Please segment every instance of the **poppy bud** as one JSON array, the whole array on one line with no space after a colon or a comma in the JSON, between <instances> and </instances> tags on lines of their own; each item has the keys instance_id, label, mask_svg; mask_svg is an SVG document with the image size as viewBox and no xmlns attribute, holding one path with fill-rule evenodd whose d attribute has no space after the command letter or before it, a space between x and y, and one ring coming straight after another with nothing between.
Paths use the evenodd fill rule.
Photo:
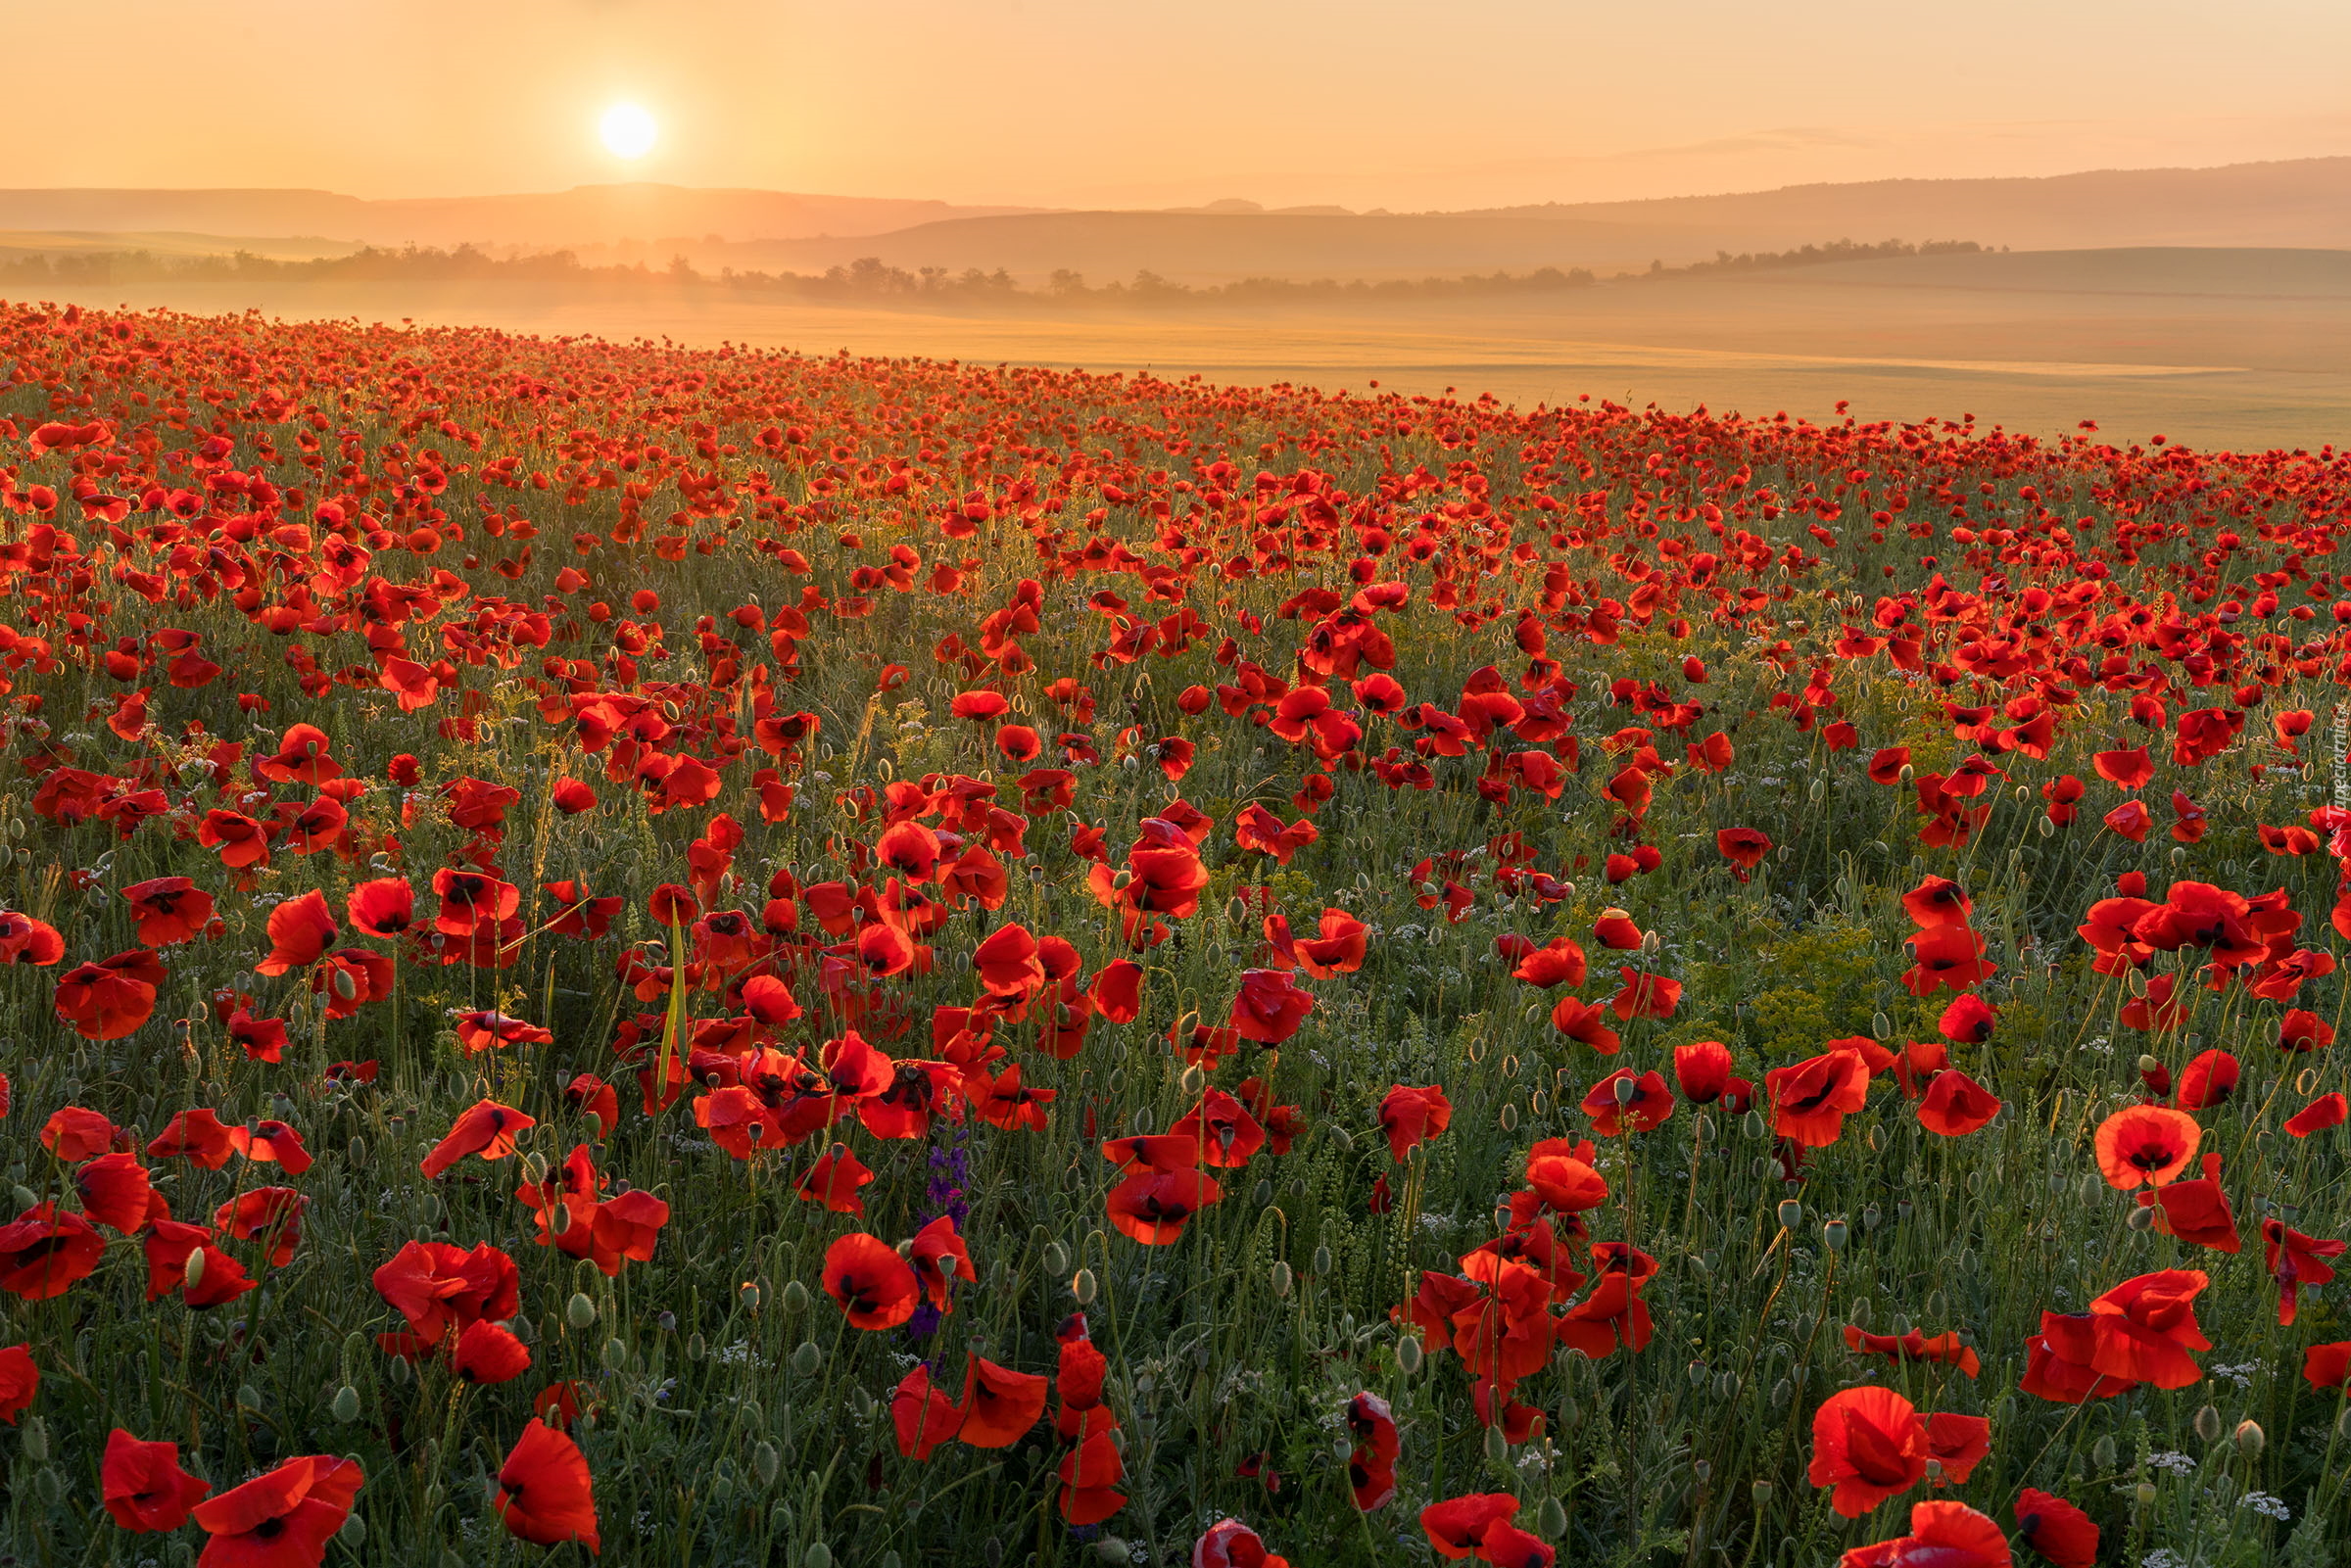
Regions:
<instances>
[{"instance_id":1,"label":"poppy bud","mask_svg":"<svg viewBox=\"0 0 2351 1568\"><path fill-rule=\"evenodd\" d=\"M1849 1238L1847 1223L1840 1218L1825 1222L1822 1231L1823 1242L1832 1253L1840 1253L1845 1250Z\"/></svg>"},{"instance_id":2,"label":"poppy bud","mask_svg":"<svg viewBox=\"0 0 2351 1568\"><path fill-rule=\"evenodd\" d=\"M1293 1271L1286 1260L1277 1260L1272 1266L1271 1273L1271 1285L1275 1297L1286 1297L1289 1293L1293 1280Z\"/></svg>"},{"instance_id":3,"label":"poppy bud","mask_svg":"<svg viewBox=\"0 0 2351 1568\"><path fill-rule=\"evenodd\" d=\"M1925 1474L1931 1484L1939 1486L1943 1484L1944 1471L1940 1460L1931 1456L1925 1460Z\"/></svg>"},{"instance_id":4,"label":"poppy bud","mask_svg":"<svg viewBox=\"0 0 2351 1568\"><path fill-rule=\"evenodd\" d=\"M1778 1223L1782 1229L1793 1230L1801 1222L1802 1207L1800 1201L1794 1199L1783 1199L1777 1207L1777 1215Z\"/></svg>"},{"instance_id":5,"label":"poppy bud","mask_svg":"<svg viewBox=\"0 0 2351 1568\"><path fill-rule=\"evenodd\" d=\"M1514 1131L1518 1118L1516 1108L1513 1104L1506 1103L1501 1110L1499 1117L1500 1129L1507 1134ZM1626 1085L1620 1084L1620 1089Z\"/></svg>"},{"instance_id":6,"label":"poppy bud","mask_svg":"<svg viewBox=\"0 0 2351 1568\"><path fill-rule=\"evenodd\" d=\"M1089 1305L1094 1299L1097 1291L1096 1277L1090 1269L1082 1267L1078 1270L1071 1283L1070 1289L1075 1300L1081 1306Z\"/></svg>"},{"instance_id":7,"label":"poppy bud","mask_svg":"<svg viewBox=\"0 0 2351 1568\"><path fill-rule=\"evenodd\" d=\"M1093 1543L1092 1549L1098 1558L1107 1563L1122 1564L1130 1562L1133 1548L1124 1539L1113 1536L1104 1536Z\"/></svg>"},{"instance_id":8,"label":"poppy bud","mask_svg":"<svg viewBox=\"0 0 2351 1568\"><path fill-rule=\"evenodd\" d=\"M556 1204L552 1207L548 1220L548 1230L551 1236L560 1236L567 1233L572 1223L572 1214L568 1204Z\"/></svg>"},{"instance_id":9,"label":"poppy bud","mask_svg":"<svg viewBox=\"0 0 2351 1568\"><path fill-rule=\"evenodd\" d=\"M258 1411L262 1406L263 1401L261 1394L250 1384L243 1384L237 1389L236 1402L241 1408Z\"/></svg>"},{"instance_id":10,"label":"poppy bud","mask_svg":"<svg viewBox=\"0 0 2351 1568\"><path fill-rule=\"evenodd\" d=\"M2193 1420L2194 1429L2198 1437L2208 1444L2217 1442L2222 1434L2221 1415L2214 1406L2208 1403L2201 1406L2195 1413Z\"/></svg>"},{"instance_id":11,"label":"poppy bud","mask_svg":"<svg viewBox=\"0 0 2351 1568\"><path fill-rule=\"evenodd\" d=\"M753 1470L762 1486L773 1486L780 1470L780 1455L773 1445L764 1440L755 1446L752 1454Z\"/></svg>"},{"instance_id":12,"label":"poppy bud","mask_svg":"<svg viewBox=\"0 0 2351 1568\"><path fill-rule=\"evenodd\" d=\"M567 1322L575 1329L584 1329L592 1325L597 1319L597 1306L585 1293L575 1293L567 1304L566 1312Z\"/></svg>"},{"instance_id":13,"label":"poppy bud","mask_svg":"<svg viewBox=\"0 0 2351 1568\"><path fill-rule=\"evenodd\" d=\"M346 1384L337 1390L333 1398L331 1408L334 1418L339 1422L347 1424L357 1420L360 1412L360 1395L353 1386Z\"/></svg>"},{"instance_id":14,"label":"poppy bud","mask_svg":"<svg viewBox=\"0 0 2351 1568\"><path fill-rule=\"evenodd\" d=\"M794 1374L803 1377L812 1376L821 1366L824 1358L823 1352L811 1341L803 1341L792 1353L789 1364Z\"/></svg>"},{"instance_id":15,"label":"poppy bud","mask_svg":"<svg viewBox=\"0 0 2351 1568\"><path fill-rule=\"evenodd\" d=\"M1904 763L1897 774L1897 782L1902 784L1909 784L1915 777L1915 768L1910 764Z\"/></svg>"},{"instance_id":16,"label":"poppy bud","mask_svg":"<svg viewBox=\"0 0 2351 1568\"><path fill-rule=\"evenodd\" d=\"M2149 1055L2142 1054L2137 1061L2137 1070L2142 1074L2152 1074L2162 1070L2162 1064L2156 1059Z\"/></svg>"},{"instance_id":17,"label":"poppy bud","mask_svg":"<svg viewBox=\"0 0 2351 1568\"><path fill-rule=\"evenodd\" d=\"M1205 1079L1201 1067L1195 1064L1186 1067L1180 1077L1179 1084L1182 1093L1188 1096L1196 1095L1201 1092Z\"/></svg>"},{"instance_id":18,"label":"poppy bud","mask_svg":"<svg viewBox=\"0 0 2351 1568\"><path fill-rule=\"evenodd\" d=\"M1417 1337L1408 1334L1400 1339L1397 1346L1397 1359L1399 1370L1407 1376L1416 1373L1422 1362L1422 1351Z\"/></svg>"},{"instance_id":19,"label":"poppy bud","mask_svg":"<svg viewBox=\"0 0 2351 1568\"><path fill-rule=\"evenodd\" d=\"M1328 1276L1333 1270L1334 1266L1333 1255L1327 1245L1318 1245L1313 1258L1313 1269L1317 1277Z\"/></svg>"},{"instance_id":20,"label":"poppy bud","mask_svg":"<svg viewBox=\"0 0 2351 1568\"><path fill-rule=\"evenodd\" d=\"M2249 1459L2259 1457L2266 1445L2266 1435L2262 1427L2252 1420L2248 1419L2241 1422L2234 1430L2233 1441L2240 1453Z\"/></svg>"},{"instance_id":21,"label":"poppy bud","mask_svg":"<svg viewBox=\"0 0 2351 1568\"><path fill-rule=\"evenodd\" d=\"M832 1568L833 1555L825 1543L820 1541L810 1543L801 1555L802 1568Z\"/></svg>"},{"instance_id":22,"label":"poppy bud","mask_svg":"<svg viewBox=\"0 0 2351 1568\"><path fill-rule=\"evenodd\" d=\"M706 1346L702 1336L698 1331L690 1336L686 1349L686 1353L690 1360L698 1361L706 1356Z\"/></svg>"},{"instance_id":23,"label":"poppy bud","mask_svg":"<svg viewBox=\"0 0 2351 1568\"><path fill-rule=\"evenodd\" d=\"M2054 822L2044 814L2037 820L2037 831L2043 838L2054 836L2056 830Z\"/></svg>"},{"instance_id":24,"label":"poppy bud","mask_svg":"<svg viewBox=\"0 0 2351 1568\"><path fill-rule=\"evenodd\" d=\"M2134 1490L2135 1502L2141 1508L2150 1507L2156 1501L2157 1490L2150 1482L2140 1481Z\"/></svg>"},{"instance_id":25,"label":"poppy bud","mask_svg":"<svg viewBox=\"0 0 2351 1568\"><path fill-rule=\"evenodd\" d=\"M2101 1471L2111 1469L2115 1462L2116 1454L2116 1446L2110 1434L2102 1437L2093 1445L2091 1459L2093 1467Z\"/></svg>"},{"instance_id":26,"label":"poppy bud","mask_svg":"<svg viewBox=\"0 0 2351 1568\"><path fill-rule=\"evenodd\" d=\"M1759 1110L1750 1109L1742 1120L1743 1131L1751 1139L1762 1138L1765 1134L1767 1124Z\"/></svg>"},{"instance_id":27,"label":"poppy bud","mask_svg":"<svg viewBox=\"0 0 2351 1568\"><path fill-rule=\"evenodd\" d=\"M1891 1023L1886 1014L1882 1012L1873 1013L1871 1023L1873 1037L1882 1040L1892 1037Z\"/></svg>"},{"instance_id":28,"label":"poppy bud","mask_svg":"<svg viewBox=\"0 0 2351 1568\"><path fill-rule=\"evenodd\" d=\"M1342 1153L1352 1153L1354 1141L1351 1134L1343 1127L1334 1125L1330 1129L1330 1136ZM28 1201L25 1207L30 1207Z\"/></svg>"},{"instance_id":29,"label":"poppy bud","mask_svg":"<svg viewBox=\"0 0 2351 1568\"><path fill-rule=\"evenodd\" d=\"M184 1264L184 1288L191 1291L201 1286L206 1273L206 1252L200 1247L188 1255Z\"/></svg>"},{"instance_id":30,"label":"poppy bud","mask_svg":"<svg viewBox=\"0 0 2351 1568\"><path fill-rule=\"evenodd\" d=\"M2139 1207L2133 1210L2127 1217L2127 1224L2131 1230L2143 1232L2152 1228L2155 1220L2155 1210L2151 1207Z\"/></svg>"},{"instance_id":31,"label":"poppy bud","mask_svg":"<svg viewBox=\"0 0 2351 1568\"><path fill-rule=\"evenodd\" d=\"M357 995L357 983L349 970L337 966L333 973L331 986L338 999L348 1002L354 1000Z\"/></svg>"},{"instance_id":32,"label":"poppy bud","mask_svg":"<svg viewBox=\"0 0 2351 1568\"><path fill-rule=\"evenodd\" d=\"M1785 1406L1789 1402L1793 1394L1793 1387L1789 1379L1782 1377L1774 1386L1771 1392L1771 1402L1775 1408Z\"/></svg>"},{"instance_id":33,"label":"poppy bud","mask_svg":"<svg viewBox=\"0 0 2351 1568\"><path fill-rule=\"evenodd\" d=\"M364 1168L367 1162L367 1147L362 1137L353 1136L347 1147L347 1161L354 1168Z\"/></svg>"},{"instance_id":34,"label":"poppy bud","mask_svg":"<svg viewBox=\"0 0 2351 1568\"><path fill-rule=\"evenodd\" d=\"M49 1456L48 1435L45 1423L40 1416L34 1415L25 1420L21 1432L20 1445L24 1457L36 1463L45 1463Z\"/></svg>"},{"instance_id":35,"label":"poppy bud","mask_svg":"<svg viewBox=\"0 0 2351 1568\"><path fill-rule=\"evenodd\" d=\"M1484 1447L1487 1457L1496 1463L1508 1463L1510 1443L1500 1425L1487 1427L1484 1442Z\"/></svg>"},{"instance_id":36,"label":"poppy bud","mask_svg":"<svg viewBox=\"0 0 2351 1568\"><path fill-rule=\"evenodd\" d=\"M796 1279L788 1282L781 1295L781 1304L787 1312L796 1312L807 1307L809 1297L803 1284ZM746 1290L756 1289L756 1285L746 1286Z\"/></svg>"},{"instance_id":37,"label":"poppy bud","mask_svg":"<svg viewBox=\"0 0 2351 1568\"><path fill-rule=\"evenodd\" d=\"M1238 925L1246 918L1247 908L1246 902L1237 896L1228 902L1226 914L1229 923Z\"/></svg>"}]
</instances>

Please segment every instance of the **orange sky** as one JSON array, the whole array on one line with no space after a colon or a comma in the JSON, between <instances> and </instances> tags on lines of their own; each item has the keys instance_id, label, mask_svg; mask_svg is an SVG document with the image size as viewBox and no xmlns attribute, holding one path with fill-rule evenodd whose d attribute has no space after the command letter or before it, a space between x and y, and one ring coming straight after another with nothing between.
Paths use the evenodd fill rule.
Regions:
<instances>
[{"instance_id":1,"label":"orange sky","mask_svg":"<svg viewBox=\"0 0 2351 1568\"><path fill-rule=\"evenodd\" d=\"M374 198L545 190L617 179L1061 206L1176 205L1225 197L1411 210L1672 194L1897 175L2019 174L2351 153L2351 7L2334 0L1976 0L1964 9L1838 0L1682 0L1671 6L1590 0L74 0L9 7L11 145L3 185L312 186ZM621 98L646 105L664 129L654 154L626 165L598 148L595 119Z\"/></svg>"}]
</instances>

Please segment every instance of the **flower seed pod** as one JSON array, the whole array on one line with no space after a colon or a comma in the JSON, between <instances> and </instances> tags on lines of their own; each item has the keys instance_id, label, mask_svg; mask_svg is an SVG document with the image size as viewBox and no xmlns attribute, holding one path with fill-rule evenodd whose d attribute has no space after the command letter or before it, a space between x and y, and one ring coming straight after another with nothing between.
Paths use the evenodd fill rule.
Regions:
<instances>
[{"instance_id":1,"label":"flower seed pod","mask_svg":"<svg viewBox=\"0 0 2351 1568\"><path fill-rule=\"evenodd\" d=\"M1841 1219L1832 1219L1823 1224L1822 1231L1823 1244L1833 1253L1842 1253L1847 1245L1849 1234L1847 1222Z\"/></svg>"},{"instance_id":2,"label":"flower seed pod","mask_svg":"<svg viewBox=\"0 0 2351 1568\"><path fill-rule=\"evenodd\" d=\"M1611 1091L1619 1107L1629 1105L1638 1097L1639 1089L1637 1082L1630 1075L1617 1078Z\"/></svg>"},{"instance_id":3,"label":"flower seed pod","mask_svg":"<svg viewBox=\"0 0 2351 1568\"><path fill-rule=\"evenodd\" d=\"M1753 1507L1759 1511L1769 1505L1773 1491L1772 1482L1757 1480L1751 1485L1751 1497Z\"/></svg>"},{"instance_id":4,"label":"flower seed pod","mask_svg":"<svg viewBox=\"0 0 2351 1568\"><path fill-rule=\"evenodd\" d=\"M1072 1279L1070 1288L1073 1298L1081 1306L1090 1305L1095 1298L1098 1287L1096 1277L1090 1268L1080 1267Z\"/></svg>"},{"instance_id":5,"label":"flower seed pod","mask_svg":"<svg viewBox=\"0 0 2351 1568\"><path fill-rule=\"evenodd\" d=\"M583 1330L594 1324L597 1319L598 1311L595 1302L584 1293L575 1292L566 1305L566 1318L572 1328Z\"/></svg>"},{"instance_id":6,"label":"flower seed pod","mask_svg":"<svg viewBox=\"0 0 2351 1568\"><path fill-rule=\"evenodd\" d=\"M1793 1230L1802 1222L1802 1206L1799 1200L1791 1198L1782 1200L1777 1207L1776 1216L1781 1229Z\"/></svg>"}]
</instances>

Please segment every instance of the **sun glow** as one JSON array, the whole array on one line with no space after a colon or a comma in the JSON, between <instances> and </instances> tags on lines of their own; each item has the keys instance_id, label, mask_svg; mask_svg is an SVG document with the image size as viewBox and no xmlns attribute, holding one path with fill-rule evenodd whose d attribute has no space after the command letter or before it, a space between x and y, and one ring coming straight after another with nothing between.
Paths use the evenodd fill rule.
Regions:
<instances>
[{"instance_id":1,"label":"sun glow","mask_svg":"<svg viewBox=\"0 0 2351 1568\"><path fill-rule=\"evenodd\" d=\"M624 160L637 160L649 152L657 140L658 127L650 114L637 104L616 104L602 115L599 127L600 138L607 151Z\"/></svg>"}]
</instances>

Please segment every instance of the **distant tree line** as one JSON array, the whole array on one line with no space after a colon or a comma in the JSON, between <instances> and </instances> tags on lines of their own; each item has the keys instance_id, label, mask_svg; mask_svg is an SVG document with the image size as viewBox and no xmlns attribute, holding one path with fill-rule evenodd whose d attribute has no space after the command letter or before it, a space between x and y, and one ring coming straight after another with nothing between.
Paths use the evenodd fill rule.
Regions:
<instances>
[{"instance_id":1,"label":"distant tree line","mask_svg":"<svg viewBox=\"0 0 2351 1568\"><path fill-rule=\"evenodd\" d=\"M1412 279L1298 279L1259 276L1196 286L1139 269L1129 281L1089 285L1079 271L1057 268L1039 288L1022 288L1006 269L923 267L910 271L868 256L818 273L724 269L706 274L680 254L658 270L643 262L589 265L568 250L499 257L471 244L449 249L365 247L343 257L278 261L241 250L227 255L161 255L143 250L0 253L0 291L17 292L46 283L107 284L158 281L432 282L460 281L717 288L813 300L1123 303L1151 306L1228 302L1383 301L1557 293L1611 282L1646 281L1803 266L1867 259L1979 252L1987 249L1973 241L1883 242L1871 244L1841 240L1782 252L1741 253L1672 267L1657 260L1645 271L1620 272L1606 280L1585 266Z\"/></svg>"}]
</instances>

